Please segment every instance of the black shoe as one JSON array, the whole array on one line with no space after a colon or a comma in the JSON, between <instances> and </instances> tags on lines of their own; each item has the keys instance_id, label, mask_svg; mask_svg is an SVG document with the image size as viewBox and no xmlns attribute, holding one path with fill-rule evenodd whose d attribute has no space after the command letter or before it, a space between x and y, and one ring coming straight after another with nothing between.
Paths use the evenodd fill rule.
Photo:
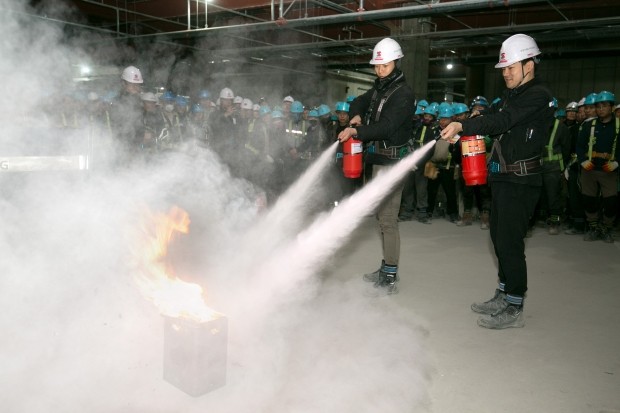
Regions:
<instances>
[{"instance_id":1,"label":"black shoe","mask_svg":"<svg viewBox=\"0 0 620 413\"><path fill-rule=\"evenodd\" d=\"M604 227L599 230L599 235L600 239L604 241L606 243L614 243L614 237L613 237L611 229L609 228Z\"/></svg>"},{"instance_id":2,"label":"black shoe","mask_svg":"<svg viewBox=\"0 0 620 413\"><path fill-rule=\"evenodd\" d=\"M584 241L595 241L599 239L599 232L596 227L590 226L592 227L589 227L587 232L584 235Z\"/></svg>"},{"instance_id":3,"label":"black shoe","mask_svg":"<svg viewBox=\"0 0 620 413\"><path fill-rule=\"evenodd\" d=\"M410 221L413 219L413 215L408 213L400 213L398 217L398 221L402 222L406 221Z\"/></svg>"},{"instance_id":4,"label":"black shoe","mask_svg":"<svg viewBox=\"0 0 620 413\"><path fill-rule=\"evenodd\" d=\"M425 215L421 215L417 217L417 221L424 224L431 224L431 219L429 216Z\"/></svg>"}]
</instances>

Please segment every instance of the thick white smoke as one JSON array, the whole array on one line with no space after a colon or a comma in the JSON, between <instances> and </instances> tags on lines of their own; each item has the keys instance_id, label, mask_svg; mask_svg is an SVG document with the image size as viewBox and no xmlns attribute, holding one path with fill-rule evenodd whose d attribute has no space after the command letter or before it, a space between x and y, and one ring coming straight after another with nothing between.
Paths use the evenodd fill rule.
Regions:
<instances>
[{"instance_id":1,"label":"thick white smoke","mask_svg":"<svg viewBox=\"0 0 620 413\"><path fill-rule=\"evenodd\" d=\"M361 221L381 198L379 187L367 187L366 193L355 195L337 209L300 228L308 213L298 205L310 205L322 178L319 171L279 203L275 214L257 212L254 190L248 183L234 179L209 150L158 157L156 161L131 167L102 166L91 171L42 172L0 172L0 253L3 265L0 281L0 330L4 333L0 345L0 406L7 412L89 411L94 412L393 412L424 411L429 378L423 334L416 321L393 301L365 298L358 274L343 273L335 256ZM156 308L141 296L133 280L130 256L137 248L129 234L138 226L143 207L165 212L174 204L190 212L190 233L171 247L171 258L179 274L205 286L209 305L229 316L228 385L198 398L189 396L162 379L163 321ZM31 150L48 137L37 140L28 135L41 102L71 83L71 67L80 49L62 40L62 29L56 25L28 18L21 2L0 0L0 71L17 105L0 115L5 127L0 150ZM329 153L321 162L328 165Z\"/></svg>"}]
</instances>

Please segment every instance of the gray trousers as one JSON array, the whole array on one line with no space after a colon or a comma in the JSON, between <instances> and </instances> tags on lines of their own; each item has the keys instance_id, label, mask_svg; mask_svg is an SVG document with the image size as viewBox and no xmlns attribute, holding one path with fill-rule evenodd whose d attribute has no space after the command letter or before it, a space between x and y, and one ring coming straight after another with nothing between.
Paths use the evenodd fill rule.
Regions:
<instances>
[{"instance_id":1,"label":"gray trousers","mask_svg":"<svg viewBox=\"0 0 620 413\"><path fill-rule=\"evenodd\" d=\"M400 182L384 200L377 211L376 217L379 225L380 235L382 242L383 254L383 258L386 264L397 266L399 262L400 252L400 235L398 225L398 217L404 183ZM390 166L373 165L373 178Z\"/></svg>"}]
</instances>

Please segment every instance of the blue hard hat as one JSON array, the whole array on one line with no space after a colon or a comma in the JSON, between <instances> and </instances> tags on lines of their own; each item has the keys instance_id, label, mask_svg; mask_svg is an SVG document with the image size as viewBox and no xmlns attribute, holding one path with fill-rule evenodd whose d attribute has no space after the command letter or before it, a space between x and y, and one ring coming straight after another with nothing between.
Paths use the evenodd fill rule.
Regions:
<instances>
[{"instance_id":1,"label":"blue hard hat","mask_svg":"<svg viewBox=\"0 0 620 413\"><path fill-rule=\"evenodd\" d=\"M501 97L496 97L491 103L491 105L496 105L501 101Z\"/></svg>"},{"instance_id":2,"label":"blue hard hat","mask_svg":"<svg viewBox=\"0 0 620 413\"><path fill-rule=\"evenodd\" d=\"M180 106L187 106L189 103L188 99L185 97L180 95L176 97L175 103Z\"/></svg>"},{"instance_id":3,"label":"blue hard hat","mask_svg":"<svg viewBox=\"0 0 620 413\"><path fill-rule=\"evenodd\" d=\"M597 93L594 93L594 92L587 95L584 102L584 105L593 105L596 103Z\"/></svg>"},{"instance_id":4,"label":"blue hard hat","mask_svg":"<svg viewBox=\"0 0 620 413\"><path fill-rule=\"evenodd\" d=\"M290 108L290 112L293 113L303 113L304 110L303 105L300 101L293 101Z\"/></svg>"},{"instance_id":5,"label":"blue hard hat","mask_svg":"<svg viewBox=\"0 0 620 413\"><path fill-rule=\"evenodd\" d=\"M487 99L483 96L476 96L472 101L470 105L470 107L477 105L488 107L489 105Z\"/></svg>"},{"instance_id":6,"label":"blue hard hat","mask_svg":"<svg viewBox=\"0 0 620 413\"><path fill-rule=\"evenodd\" d=\"M433 102L430 104L425 108L423 113L425 114L429 114L436 117L438 112L438 108L439 104L435 102Z\"/></svg>"},{"instance_id":7,"label":"blue hard hat","mask_svg":"<svg viewBox=\"0 0 620 413\"><path fill-rule=\"evenodd\" d=\"M270 107L266 105L261 105L259 109L259 115L261 116L272 113Z\"/></svg>"},{"instance_id":8,"label":"blue hard hat","mask_svg":"<svg viewBox=\"0 0 620 413\"><path fill-rule=\"evenodd\" d=\"M208 90L204 89L199 92L198 97L200 99L208 99L211 97L211 93Z\"/></svg>"},{"instance_id":9,"label":"blue hard hat","mask_svg":"<svg viewBox=\"0 0 620 413\"><path fill-rule=\"evenodd\" d=\"M319 116L318 111L314 109L309 111L308 116L310 118L318 118Z\"/></svg>"},{"instance_id":10,"label":"blue hard hat","mask_svg":"<svg viewBox=\"0 0 620 413\"><path fill-rule=\"evenodd\" d=\"M204 108L199 104L193 104L191 108L191 112L194 113L202 113L204 112Z\"/></svg>"},{"instance_id":11,"label":"blue hard hat","mask_svg":"<svg viewBox=\"0 0 620 413\"><path fill-rule=\"evenodd\" d=\"M438 110L442 110L441 109L446 107L451 108L452 106L451 104L445 101L444 101L440 103L439 102Z\"/></svg>"},{"instance_id":12,"label":"blue hard hat","mask_svg":"<svg viewBox=\"0 0 620 413\"><path fill-rule=\"evenodd\" d=\"M428 102L425 100L423 99L419 101L416 106L416 110L414 113L414 114L419 115L423 114L425 109L428 105Z\"/></svg>"},{"instance_id":13,"label":"blue hard hat","mask_svg":"<svg viewBox=\"0 0 620 413\"><path fill-rule=\"evenodd\" d=\"M554 108L558 108L558 102L556 98L554 96L552 102Z\"/></svg>"},{"instance_id":14,"label":"blue hard hat","mask_svg":"<svg viewBox=\"0 0 620 413\"><path fill-rule=\"evenodd\" d=\"M114 91L109 91L102 96L101 100L106 103L111 103L118 97L118 93Z\"/></svg>"},{"instance_id":15,"label":"blue hard hat","mask_svg":"<svg viewBox=\"0 0 620 413\"><path fill-rule=\"evenodd\" d=\"M469 109L466 104L462 103L456 103L453 105L453 109L454 115L457 115L469 112Z\"/></svg>"},{"instance_id":16,"label":"blue hard hat","mask_svg":"<svg viewBox=\"0 0 620 413\"><path fill-rule=\"evenodd\" d=\"M597 94L595 99L595 103L608 102L615 103L615 95L612 93L608 91L601 91L601 92Z\"/></svg>"},{"instance_id":17,"label":"blue hard hat","mask_svg":"<svg viewBox=\"0 0 620 413\"><path fill-rule=\"evenodd\" d=\"M329 106L325 104L321 104L318 108L317 111L319 115L319 117L330 114L331 112L331 110Z\"/></svg>"},{"instance_id":18,"label":"blue hard hat","mask_svg":"<svg viewBox=\"0 0 620 413\"><path fill-rule=\"evenodd\" d=\"M450 118L454 115L454 111L450 105L441 107L443 106L440 105L438 113L438 118Z\"/></svg>"},{"instance_id":19,"label":"blue hard hat","mask_svg":"<svg viewBox=\"0 0 620 413\"><path fill-rule=\"evenodd\" d=\"M271 113L271 117L274 119L280 119L284 117L283 113L279 110L273 110Z\"/></svg>"},{"instance_id":20,"label":"blue hard hat","mask_svg":"<svg viewBox=\"0 0 620 413\"><path fill-rule=\"evenodd\" d=\"M561 108L559 109L557 109L554 115L556 117L554 118L566 117L566 110Z\"/></svg>"},{"instance_id":21,"label":"blue hard hat","mask_svg":"<svg viewBox=\"0 0 620 413\"><path fill-rule=\"evenodd\" d=\"M172 92L170 91L165 91L161 97L161 100L166 101L173 101L176 99L176 95Z\"/></svg>"},{"instance_id":22,"label":"blue hard hat","mask_svg":"<svg viewBox=\"0 0 620 413\"><path fill-rule=\"evenodd\" d=\"M347 112L349 111L350 107L349 103L345 102L337 102L335 106L335 111L338 112L340 111Z\"/></svg>"},{"instance_id":23,"label":"blue hard hat","mask_svg":"<svg viewBox=\"0 0 620 413\"><path fill-rule=\"evenodd\" d=\"M349 95L348 97L347 95L346 102L349 103L353 102L356 98L357 97L353 95Z\"/></svg>"}]
</instances>

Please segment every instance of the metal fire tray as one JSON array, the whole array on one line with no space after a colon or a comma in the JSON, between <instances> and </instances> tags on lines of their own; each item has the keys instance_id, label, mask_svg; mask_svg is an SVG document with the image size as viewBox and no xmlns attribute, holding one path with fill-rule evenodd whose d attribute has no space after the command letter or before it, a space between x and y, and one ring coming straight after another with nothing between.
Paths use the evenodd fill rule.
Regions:
<instances>
[{"instance_id":1,"label":"metal fire tray","mask_svg":"<svg viewBox=\"0 0 620 413\"><path fill-rule=\"evenodd\" d=\"M221 316L212 320L201 322L180 318L165 317L164 338L163 379L186 393L195 397L203 395L226 384L227 360L228 322L226 316Z\"/></svg>"}]
</instances>

